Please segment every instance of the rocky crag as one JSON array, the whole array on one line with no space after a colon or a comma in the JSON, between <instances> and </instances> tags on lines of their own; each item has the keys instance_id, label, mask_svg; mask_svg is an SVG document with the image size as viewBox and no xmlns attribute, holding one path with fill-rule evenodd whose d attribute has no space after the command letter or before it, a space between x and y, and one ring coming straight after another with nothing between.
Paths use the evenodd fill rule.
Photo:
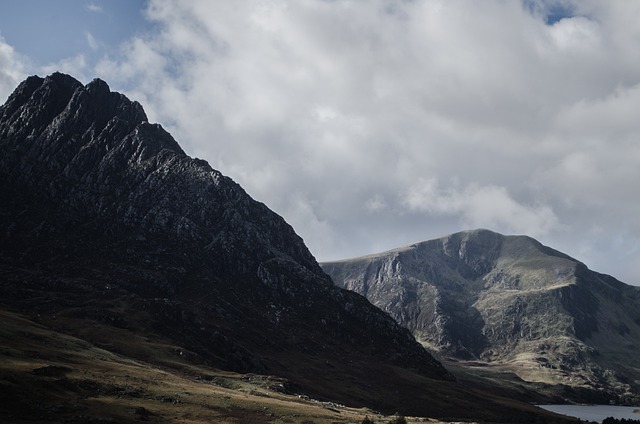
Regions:
<instances>
[{"instance_id":1,"label":"rocky crag","mask_svg":"<svg viewBox=\"0 0 640 424\"><path fill-rule=\"evenodd\" d=\"M485 229L457 234L366 257L322 264L323 269L331 276L337 285L362 294L412 332L416 338L443 358L464 364L472 371L493 366L497 372L511 371L536 390L550 385L562 388L558 393L572 400L608 402L637 402L640 382L640 288L623 283L610 276L591 271L585 265L526 236L504 236Z\"/></svg>"}]
</instances>

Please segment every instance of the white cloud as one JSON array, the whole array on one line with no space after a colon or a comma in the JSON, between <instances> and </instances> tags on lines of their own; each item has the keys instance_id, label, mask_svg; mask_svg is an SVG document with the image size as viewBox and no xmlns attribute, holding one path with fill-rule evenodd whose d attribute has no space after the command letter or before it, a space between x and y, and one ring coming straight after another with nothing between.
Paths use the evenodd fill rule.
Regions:
<instances>
[{"instance_id":1,"label":"white cloud","mask_svg":"<svg viewBox=\"0 0 640 424\"><path fill-rule=\"evenodd\" d=\"M628 141L624 136L633 136L640 133L640 122L636 112L640 106L640 75L636 84L631 86L621 85L617 87L604 97L590 100L582 100L575 102L559 113L556 119L558 127L565 133L577 133L586 138L605 140L616 143Z\"/></svg>"},{"instance_id":2,"label":"white cloud","mask_svg":"<svg viewBox=\"0 0 640 424\"><path fill-rule=\"evenodd\" d=\"M380 194L376 194L366 201L364 205L365 210L371 213L379 212L387 208L388 206L384 196Z\"/></svg>"},{"instance_id":3,"label":"white cloud","mask_svg":"<svg viewBox=\"0 0 640 424\"><path fill-rule=\"evenodd\" d=\"M26 66L23 59L20 58L11 45L7 44L3 37L0 34L0 103L4 103L7 98L26 75Z\"/></svg>"},{"instance_id":4,"label":"white cloud","mask_svg":"<svg viewBox=\"0 0 640 424\"><path fill-rule=\"evenodd\" d=\"M363 254L474 227L534 235L545 243L585 260L591 267L631 281L640 258L638 213L639 147L640 124L634 115L640 104L640 2L583 0L476 1L472 0L373 0L368 2L305 0L252 0L233 2L150 0L146 14L154 28L129 40L119 52L109 52L93 72L82 55L56 63L45 69L69 71L84 81L98 75L143 104L150 118L166 126L190 154L204 158L287 219L320 260ZM626 250L624 266L616 262L616 249ZM2 52L0 43L0 59L13 63L16 54ZM87 32L87 44L97 46L95 40ZM20 69L11 64L0 69Z\"/></svg>"},{"instance_id":5,"label":"white cloud","mask_svg":"<svg viewBox=\"0 0 640 424\"><path fill-rule=\"evenodd\" d=\"M409 188L403 197L403 204L411 212L440 215L451 215L459 218L463 228L489 228L509 234L513 233L530 235L536 237L548 235L550 231L558 229L558 220L551 208L547 206L525 205L513 199L508 192L506 188L494 185L484 186L472 183L461 189L454 186L442 187L436 178L426 179L421 178Z\"/></svg>"},{"instance_id":6,"label":"white cloud","mask_svg":"<svg viewBox=\"0 0 640 424\"><path fill-rule=\"evenodd\" d=\"M86 4L85 8L89 11L95 13L103 13L104 11L103 7L95 3L91 2L91 3Z\"/></svg>"},{"instance_id":7,"label":"white cloud","mask_svg":"<svg viewBox=\"0 0 640 424\"><path fill-rule=\"evenodd\" d=\"M85 34L86 39L87 43L92 50L95 51L99 49L100 48L100 44L92 34L88 31L86 31Z\"/></svg>"},{"instance_id":8,"label":"white cloud","mask_svg":"<svg viewBox=\"0 0 640 424\"><path fill-rule=\"evenodd\" d=\"M589 55L593 52L602 48L602 36L599 25L595 22L583 17L576 17L563 19L550 27L549 34L554 44L558 50L572 54L584 54Z\"/></svg>"},{"instance_id":9,"label":"white cloud","mask_svg":"<svg viewBox=\"0 0 640 424\"><path fill-rule=\"evenodd\" d=\"M87 81L93 79L90 77L91 71L88 65L84 54L79 54L72 57L62 59L58 61L41 66L37 73L43 75L47 75L56 72L60 72L69 74L81 81Z\"/></svg>"}]
</instances>

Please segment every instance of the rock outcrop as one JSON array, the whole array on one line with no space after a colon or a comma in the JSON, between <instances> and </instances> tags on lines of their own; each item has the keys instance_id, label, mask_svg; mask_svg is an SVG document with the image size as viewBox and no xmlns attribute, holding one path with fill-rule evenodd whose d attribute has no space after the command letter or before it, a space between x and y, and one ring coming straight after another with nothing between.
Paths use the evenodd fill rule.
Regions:
<instances>
[{"instance_id":1,"label":"rock outcrop","mask_svg":"<svg viewBox=\"0 0 640 424\"><path fill-rule=\"evenodd\" d=\"M581 390L573 392L579 400L585 400L585 389L593 400L634 401L640 387L640 371L635 364L640 363L640 288L624 284L612 277L591 271L583 264L528 237L522 236L505 236L484 230L457 233L457 234L362 258L322 264L323 268L339 286L362 294L408 329L424 344L444 358L496 366L513 371L525 381L560 385Z\"/></svg>"}]
</instances>

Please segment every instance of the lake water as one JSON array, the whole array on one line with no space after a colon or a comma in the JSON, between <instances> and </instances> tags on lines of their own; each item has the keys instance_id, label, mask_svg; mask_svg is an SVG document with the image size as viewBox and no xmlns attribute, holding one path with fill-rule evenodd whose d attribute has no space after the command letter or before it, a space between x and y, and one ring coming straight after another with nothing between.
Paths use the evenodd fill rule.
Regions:
<instances>
[{"instance_id":1,"label":"lake water","mask_svg":"<svg viewBox=\"0 0 640 424\"><path fill-rule=\"evenodd\" d=\"M588 421L594 421L600 423L606 418L611 417L618 419L629 419L640 420L640 413L633 411L640 411L640 407L633 407L610 405L536 405L549 411L582 419Z\"/></svg>"}]
</instances>

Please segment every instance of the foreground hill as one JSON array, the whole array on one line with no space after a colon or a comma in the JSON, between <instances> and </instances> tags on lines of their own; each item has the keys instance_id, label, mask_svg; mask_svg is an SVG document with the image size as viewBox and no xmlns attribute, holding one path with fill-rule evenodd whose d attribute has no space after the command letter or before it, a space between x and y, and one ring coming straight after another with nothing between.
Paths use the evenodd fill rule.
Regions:
<instances>
[{"instance_id":1,"label":"foreground hill","mask_svg":"<svg viewBox=\"0 0 640 424\"><path fill-rule=\"evenodd\" d=\"M51 330L17 314L0 311L0 392L2 400L0 404L0 422L13 424L23 422L105 423L174 422L191 423L260 422L312 422L320 424L361 422L368 415L382 422L390 420L370 410L349 408L330 402L324 402L283 393L286 380L253 374L240 374L212 369L201 364L183 361L178 371L173 351L177 347L160 344L150 345L156 362L169 361L173 363L173 367L161 366L134 359L93 345L84 340ZM139 344L134 338L130 343Z\"/></svg>"},{"instance_id":2,"label":"foreground hill","mask_svg":"<svg viewBox=\"0 0 640 424\"><path fill-rule=\"evenodd\" d=\"M640 382L640 288L624 284L612 277L591 271L583 264L528 237L522 236L505 236L484 230L457 233L457 234L366 257L321 264L337 285L362 294L412 332L424 345L454 361L450 365L466 364L468 370L494 377L510 370L524 381L556 386L555 392L575 400L607 402L612 399L625 402L637 402ZM549 392L547 385L531 384L528 389Z\"/></svg>"},{"instance_id":3,"label":"foreground hill","mask_svg":"<svg viewBox=\"0 0 640 424\"><path fill-rule=\"evenodd\" d=\"M282 379L282 391L307 395L317 399L413 415L501 420L528 419L540 413L530 407L472 392L453 382L452 376L407 331L361 296L334 286L290 226L282 218L248 196L242 188L201 160L189 158L170 135L157 124L149 124L141 105L111 91L105 82L97 79L85 86L68 75L54 74L46 78L32 77L21 83L0 111L0 307L63 337L73 337L89 345L76 345L85 353L93 347L161 369L190 373L193 367L248 373L275 375ZM4 407L67 422L75 418L51 416L52 411L66 414L78 401L54 395L62 387L77 388L86 399L104 395L104 388L80 377L88 365L70 363L62 353L47 354L40 348L2 352L23 368L5 370L3 395L15 400ZM29 374L41 368L52 370L54 383L42 386L39 403L14 393L29 393ZM31 371L23 366L35 358L43 362Z\"/></svg>"}]
</instances>

